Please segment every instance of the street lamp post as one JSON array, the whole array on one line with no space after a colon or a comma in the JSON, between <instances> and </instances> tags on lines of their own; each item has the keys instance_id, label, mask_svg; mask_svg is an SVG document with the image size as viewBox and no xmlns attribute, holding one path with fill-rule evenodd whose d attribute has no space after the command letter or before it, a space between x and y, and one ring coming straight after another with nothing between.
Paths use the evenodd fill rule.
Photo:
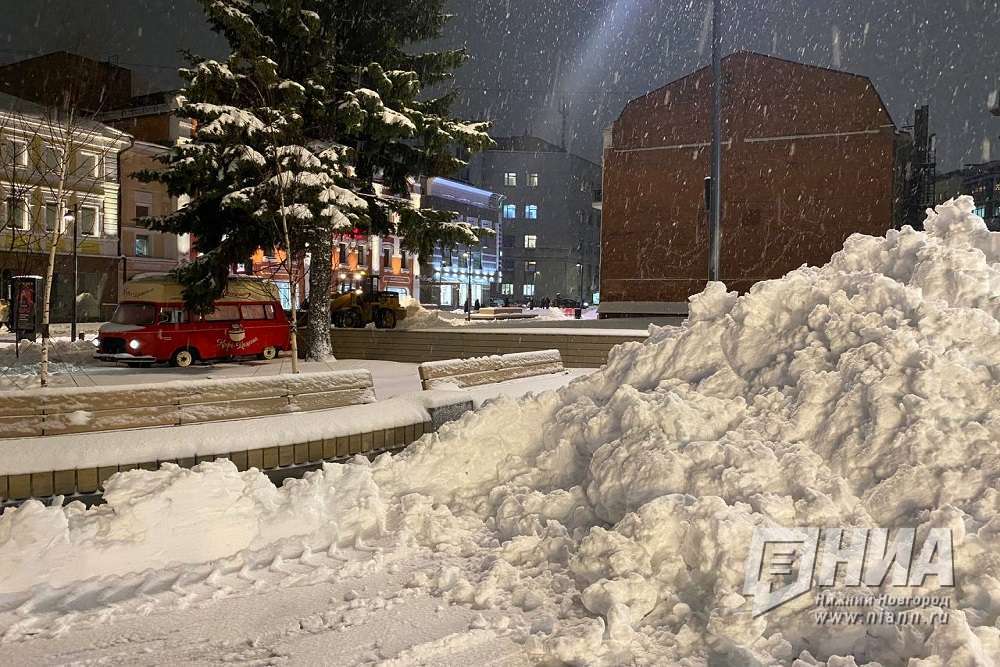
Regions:
<instances>
[{"instance_id":1,"label":"street lamp post","mask_svg":"<svg viewBox=\"0 0 1000 667\"><path fill-rule=\"evenodd\" d=\"M72 212L67 211L64 215L64 222L68 225L72 225L73 249L72 255L73 259L72 294L72 303L71 340L75 341L77 337L78 311L78 305L77 301L78 293L78 243L79 239L78 234L78 204L74 203Z\"/></svg>"},{"instance_id":2,"label":"street lamp post","mask_svg":"<svg viewBox=\"0 0 1000 667\"><path fill-rule=\"evenodd\" d=\"M721 0L713 0L713 30L712 53L713 81L713 108L712 125L713 129L712 146L712 177L710 223L710 252L709 281L717 281L720 277L721 209L721 166L722 152L721 148L722 120L722 82L721 59Z\"/></svg>"},{"instance_id":3,"label":"street lamp post","mask_svg":"<svg viewBox=\"0 0 1000 667\"><path fill-rule=\"evenodd\" d=\"M472 294L471 290L472 284L472 261L471 263L472 253L468 251L462 254L466 264L467 282L467 296L466 303L467 321L471 321L472 305Z\"/></svg>"},{"instance_id":4,"label":"street lamp post","mask_svg":"<svg viewBox=\"0 0 1000 667\"><path fill-rule=\"evenodd\" d=\"M583 268L582 263L575 263L579 273L579 291L580 297L579 299L580 307L583 308L584 300Z\"/></svg>"}]
</instances>

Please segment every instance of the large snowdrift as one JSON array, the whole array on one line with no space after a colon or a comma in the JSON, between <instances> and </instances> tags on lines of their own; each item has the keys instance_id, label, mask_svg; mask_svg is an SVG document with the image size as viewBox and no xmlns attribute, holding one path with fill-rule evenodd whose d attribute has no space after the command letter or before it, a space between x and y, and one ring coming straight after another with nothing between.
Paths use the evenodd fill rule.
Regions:
<instances>
[{"instance_id":1,"label":"large snowdrift","mask_svg":"<svg viewBox=\"0 0 1000 667\"><path fill-rule=\"evenodd\" d=\"M411 582L417 588L475 608L519 609L527 620L506 629L533 659L585 664L798 665L908 664L912 667L992 664L1000 652L1000 517L1000 299L1000 234L989 234L966 197L930 212L925 231L890 231L885 238L853 236L823 268L802 268L739 297L715 283L694 299L685 326L655 330L647 341L616 347L606 367L560 390L520 400L500 399L417 443L400 456L329 467L308 479L269 491L254 471L240 474L223 462L189 471L131 472L116 479L103 509L47 509L34 502L0 517L0 593L69 585L85 576L113 575L278 546L289 535L312 534L315 545L394 537L396 550L420 548L464 554L470 567L426 572ZM955 544L955 582L949 623L935 626L817 626L806 596L754 619L742 591L745 562L754 526L790 526L951 528ZM923 593L936 592L933 578Z\"/></svg>"}]
</instances>

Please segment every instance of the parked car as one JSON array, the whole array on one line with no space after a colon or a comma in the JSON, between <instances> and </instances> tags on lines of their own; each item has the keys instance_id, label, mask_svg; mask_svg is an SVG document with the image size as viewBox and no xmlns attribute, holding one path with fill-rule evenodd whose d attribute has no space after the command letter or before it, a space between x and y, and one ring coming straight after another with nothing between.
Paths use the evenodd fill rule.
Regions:
<instances>
[{"instance_id":1,"label":"parked car","mask_svg":"<svg viewBox=\"0 0 1000 667\"><path fill-rule=\"evenodd\" d=\"M214 310L203 315L189 311L184 304L181 285L166 275L148 274L134 278L125 284L123 297L110 322L102 325L95 343L97 347L96 359L139 365L167 362L174 366L186 367L197 361L227 358L256 357L262 359L274 359L280 351L290 349L289 326L277 287L269 281L245 276L231 277L225 292L214 304Z\"/></svg>"}]
</instances>

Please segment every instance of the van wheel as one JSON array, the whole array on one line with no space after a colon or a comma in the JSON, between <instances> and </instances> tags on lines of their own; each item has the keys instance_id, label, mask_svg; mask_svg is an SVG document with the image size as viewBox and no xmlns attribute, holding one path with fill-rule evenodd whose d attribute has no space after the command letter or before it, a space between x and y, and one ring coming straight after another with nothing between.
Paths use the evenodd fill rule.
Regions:
<instances>
[{"instance_id":1,"label":"van wheel","mask_svg":"<svg viewBox=\"0 0 1000 667\"><path fill-rule=\"evenodd\" d=\"M397 319L394 311L389 309L384 309L380 311L379 316L380 328L389 329L395 329Z\"/></svg>"},{"instance_id":2,"label":"van wheel","mask_svg":"<svg viewBox=\"0 0 1000 667\"><path fill-rule=\"evenodd\" d=\"M272 360L276 358L278 351L276 347L273 346L269 346L264 348L262 352L258 355L260 359L267 360Z\"/></svg>"},{"instance_id":3,"label":"van wheel","mask_svg":"<svg viewBox=\"0 0 1000 667\"><path fill-rule=\"evenodd\" d=\"M190 367L195 360L195 353L189 349L178 349L172 356L170 362L171 366L183 368Z\"/></svg>"}]
</instances>

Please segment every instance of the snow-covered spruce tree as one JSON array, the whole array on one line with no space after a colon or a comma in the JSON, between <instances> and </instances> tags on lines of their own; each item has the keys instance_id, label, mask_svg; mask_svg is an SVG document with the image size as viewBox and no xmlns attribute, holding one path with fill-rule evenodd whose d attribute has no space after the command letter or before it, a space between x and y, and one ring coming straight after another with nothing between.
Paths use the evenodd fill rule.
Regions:
<instances>
[{"instance_id":1,"label":"snow-covered spruce tree","mask_svg":"<svg viewBox=\"0 0 1000 667\"><path fill-rule=\"evenodd\" d=\"M144 175L167 183L173 193L190 195L192 202L179 212L155 222L156 228L195 234L201 259L180 272L190 302L204 306L221 291L229 267L262 247L287 248L292 263L307 241L310 245L310 309L314 314L328 312L331 287L332 234L352 226L374 234L400 233L408 250L424 254L436 243L478 243L473 227L452 221L452 214L411 208L405 196L410 178L448 174L465 164L454 156L459 149L480 150L491 144L484 123L465 123L449 116L450 96L422 96L422 86L446 80L467 56L461 51L418 53L413 44L438 36L446 20L442 0L201 0L212 28L224 35L234 52L225 63L191 57L192 66L181 72L188 82L180 114L198 121L195 140L177 148L169 158L166 173ZM306 335L307 353L321 359L330 352L326 318L313 317Z\"/></svg>"}]
</instances>

